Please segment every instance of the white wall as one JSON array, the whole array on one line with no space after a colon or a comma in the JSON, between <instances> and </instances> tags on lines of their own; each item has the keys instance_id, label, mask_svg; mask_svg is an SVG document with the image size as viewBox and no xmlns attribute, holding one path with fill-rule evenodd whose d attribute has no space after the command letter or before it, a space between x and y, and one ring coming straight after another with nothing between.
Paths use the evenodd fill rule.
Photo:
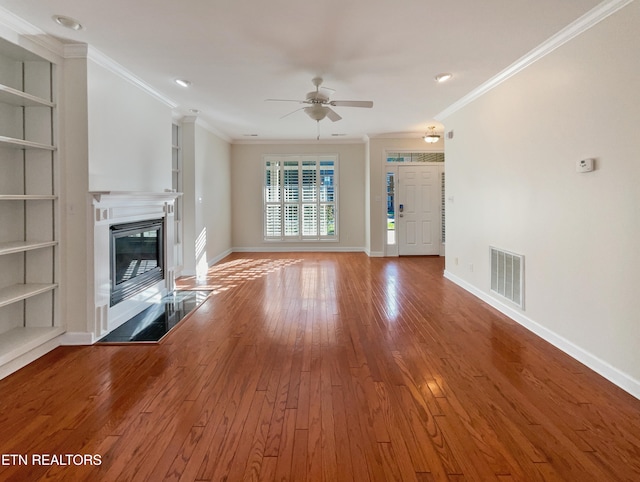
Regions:
<instances>
[{"instance_id":1,"label":"white wall","mask_svg":"<svg viewBox=\"0 0 640 482\"><path fill-rule=\"evenodd\" d=\"M312 250L365 250L365 144L320 144L233 144L231 150L232 157L231 174L233 248L239 250L291 250L299 249ZM302 242L298 243L263 241L263 200L264 164L263 156L269 154L337 154L339 158L339 228L339 242Z\"/></svg>"},{"instance_id":2,"label":"white wall","mask_svg":"<svg viewBox=\"0 0 640 482\"><path fill-rule=\"evenodd\" d=\"M89 127L89 191L127 191L160 192L171 187L171 135L172 115L171 108L133 84L93 61L87 60L87 79Z\"/></svg>"},{"instance_id":3,"label":"white wall","mask_svg":"<svg viewBox=\"0 0 640 482\"><path fill-rule=\"evenodd\" d=\"M194 117L183 122L183 164L184 218L184 267L183 274L206 274L207 267L231 251L231 183L230 144L196 122Z\"/></svg>"},{"instance_id":4,"label":"white wall","mask_svg":"<svg viewBox=\"0 0 640 482\"><path fill-rule=\"evenodd\" d=\"M92 239L89 224L92 215L89 208L88 189L87 78L87 59L64 59L63 71L61 112L60 139L61 189L64 194L66 203L61 210L63 225L61 244L64 248L61 259L63 264L61 272L66 298L64 304L67 330L73 332L87 332L87 298L93 296L93 274L92 263L88 262L90 256L88 239Z\"/></svg>"},{"instance_id":5,"label":"white wall","mask_svg":"<svg viewBox=\"0 0 640 482\"><path fill-rule=\"evenodd\" d=\"M454 130L454 138L446 142L447 194L455 199L447 204L446 270L449 276L483 296L490 296L489 245L493 245L525 255L525 311L513 310L514 317L627 389L640 395L640 298L636 292L640 285L640 141L637 131L640 121L639 83L640 75L640 3L634 2L444 120L447 130ZM596 171L585 174L575 173L575 162L590 157L596 158Z\"/></svg>"}]
</instances>

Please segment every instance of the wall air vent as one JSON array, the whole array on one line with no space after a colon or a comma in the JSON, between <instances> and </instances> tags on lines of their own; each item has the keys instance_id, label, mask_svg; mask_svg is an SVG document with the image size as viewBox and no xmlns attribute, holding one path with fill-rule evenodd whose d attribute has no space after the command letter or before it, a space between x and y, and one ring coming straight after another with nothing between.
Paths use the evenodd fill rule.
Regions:
<instances>
[{"instance_id":1,"label":"wall air vent","mask_svg":"<svg viewBox=\"0 0 640 482\"><path fill-rule=\"evenodd\" d=\"M494 247L490 247L491 263L491 291L500 295L524 309L524 256L499 249Z\"/></svg>"}]
</instances>

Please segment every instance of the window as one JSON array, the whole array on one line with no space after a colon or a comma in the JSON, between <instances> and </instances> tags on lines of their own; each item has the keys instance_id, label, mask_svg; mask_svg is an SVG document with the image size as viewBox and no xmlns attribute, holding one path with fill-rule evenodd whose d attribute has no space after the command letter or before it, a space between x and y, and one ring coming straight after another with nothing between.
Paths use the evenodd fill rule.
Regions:
<instances>
[{"instance_id":1,"label":"window","mask_svg":"<svg viewBox=\"0 0 640 482\"><path fill-rule=\"evenodd\" d=\"M337 240L337 156L265 156L264 211L264 238L270 240Z\"/></svg>"},{"instance_id":2,"label":"window","mask_svg":"<svg viewBox=\"0 0 640 482\"><path fill-rule=\"evenodd\" d=\"M387 226L387 245L395 245L396 243L395 209L395 172L387 172L386 179L387 210L387 218L386 222Z\"/></svg>"},{"instance_id":3,"label":"window","mask_svg":"<svg viewBox=\"0 0 640 482\"><path fill-rule=\"evenodd\" d=\"M399 163L408 162L444 162L444 152L397 152L391 153L391 152L387 154L387 162Z\"/></svg>"}]
</instances>

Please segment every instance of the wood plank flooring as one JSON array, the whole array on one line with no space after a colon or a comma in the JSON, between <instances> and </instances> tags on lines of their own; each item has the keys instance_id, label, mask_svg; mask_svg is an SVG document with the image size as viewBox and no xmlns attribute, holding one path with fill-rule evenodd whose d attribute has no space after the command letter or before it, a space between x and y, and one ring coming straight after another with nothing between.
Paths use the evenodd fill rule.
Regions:
<instances>
[{"instance_id":1,"label":"wood plank flooring","mask_svg":"<svg viewBox=\"0 0 640 482\"><path fill-rule=\"evenodd\" d=\"M354 253L256 254L236 253L212 268L206 280L181 279L181 286L213 289L212 296L158 345L61 347L0 382L0 481L244 481L503 481L640 481L640 402L443 278L443 259L430 257L380 259ZM99 455L100 465L80 464L64 455ZM36 454L55 455L68 465L33 463ZM25 465L9 454L28 456Z\"/></svg>"}]
</instances>

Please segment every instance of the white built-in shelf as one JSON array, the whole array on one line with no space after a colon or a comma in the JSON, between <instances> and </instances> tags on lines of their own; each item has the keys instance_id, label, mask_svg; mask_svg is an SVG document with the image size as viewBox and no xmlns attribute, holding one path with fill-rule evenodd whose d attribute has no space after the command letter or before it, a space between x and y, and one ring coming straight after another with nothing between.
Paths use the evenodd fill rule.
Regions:
<instances>
[{"instance_id":1,"label":"white built-in shelf","mask_svg":"<svg viewBox=\"0 0 640 482\"><path fill-rule=\"evenodd\" d=\"M29 141L21 139L13 138L4 136L0 136L0 147L7 147L17 149L35 149L52 151L56 150L56 147L52 145Z\"/></svg>"},{"instance_id":2,"label":"white built-in shelf","mask_svg":"<svg viewBox=\"0 0 640 482\"><path fill-rule=\"evenodd\" d=\"M15 284L2 289L0 289L0 307L4 306L53 290L58 286L54 283L28 283L26 284Z\"/></svg>"},{"instance_id":3,"label":"white built-in shelf","mask_svg":"<svg viewBox=\"0 0 640 482\"><path fill-rule=\"evenodd\" d=\"M38 347L64 333L65 329L62 327L17 327L0 334L0 366Z\"/></svg>"},{"instance_id":4,"label":"white built-in shelf","mask_svg":"<svg viewBox=\"0 0 640 482\"><path fill-rule=\"evenodd\" d=\"M59 162L56 145L58 137L56 105L52 99L58 98L60 74L51 62L18 45L12 43L0 35L0 66L2 81L0 85L0 177L0 201L3 217L0 223L2 238L0 245L0 349L0 378L59 345L57 338L66 330L60 319L60 306L58 288L60 245L55 239L60 229L58 220L60 208L56 194L59 190Z\"/></svg>"},{"instance_id":5,"label":"white built-in shelf","mask_svg":"<svg viewBox=\"0 0 640 482\"><path fill-rule=\"evenodd\" d=\"M53 200L57 199L57 195L12 195L6 194L4 195L0 195L0 200L10 201L14 201L39 200Z\"/></svg>"},{"instance_id":6,"label":"white built-in shelf","mask_svg":"<svg viewBox=\"0 0 640 482\"><path fill-rule=\"evenodd\" d=\"M37 249L41 249L50 247L58 245L57 241L17 241L15 242L10 242L0 243L0 255L10 254L24 252Z\"/></svg>"},{"instance_id":7,"label":"white built-in shelf","mask_svg":"<svg viewBox=\"0 0 640 482\"><path fill-rule=\"evenodd\" d=\"M3 103L18 106L37 106L54 107L55 105L53 102L21 91L5 85L0 84L0 102Z\"/></svg>"}]
</instances>

